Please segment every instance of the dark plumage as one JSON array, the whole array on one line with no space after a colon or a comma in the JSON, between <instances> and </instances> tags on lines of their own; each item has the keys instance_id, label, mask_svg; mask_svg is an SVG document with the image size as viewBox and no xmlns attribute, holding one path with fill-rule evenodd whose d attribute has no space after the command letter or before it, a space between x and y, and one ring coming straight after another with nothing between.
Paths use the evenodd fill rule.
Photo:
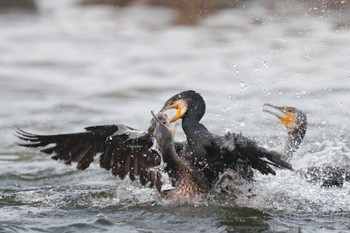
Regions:
<instances>
[{"instance_id":1,"label":"dark plumage","mask_svg":"<svg viewBox=\"0 0 350 233\"><path fill-rule=\"evenodd\" d=\"M252 180L253 173L252 168L258 170L263 174L271 174L275 175L275 172L271 165L278 167L282 167L291 169L291 166L280 158L280 154L276 152L267 150L259 146L253 141L239 134L229 133L224 136L220 136L213 134L200 122L205 112L206 105L202 96L194 91L191 90L182 92L170 98L165 104L161 111L166 111L170 109L176 109L176 115L170 120L172 122L182 119L182 127L187 138L186 144L182 150L186 152L182 155L195 167L203 172L211 187L218 181L219 174L230 168L241 175L244 179Z\"/></svg>"},{"instance_id":2,"label":"dark plumage","mask_svg":"<svg viewBox=\"0 0 350 233\"><path fill-rule=\"evenodd\" d=\"M224 136L215 135L209 132L206 127L199 123L205 112L205 102L199 94L193 91L186 91L176 95L168 100L158 115L153 117L150 125L147 131L141 132L124 125L108 125L87 127L85 132L68 134L46 135L36 135L17 129L17 137L28 142L20 145L27 147L43 147L42 152L49 154L53 154L52 159L63 160L66 165L77 161L77 168L83 170L87 169L96 155L100 155L100 166L111 171L113 175L123 179L127 176L133 181L138 177L141 184L151 187L155 186L160 192L162 184L161 170L162 158L164 162L163 171L167 173L175 189L165 193L170 197L192 197L199 194L208 192L217 181L220 173L224 172L227 168L231 168L247 180L252 180L253 173L252 169L256 169L263 174L275 174L274 167L292 168L289 164L282 160L280 154L260 147L253 141L239 134L230 133ZM185 143L174 142L171 131L170 123L175 121L182 117L182 126L188 139ZM165 110L176 107L177 112L175 117L168 122ZM157 141L159 151L155 148L154 141Z\"/></svg>"},{"instance_id":3,"label":"dark plumage","mask_svg":"<svg viewBox=\"0 0 350 233\"><path fill-rule=\"evenodd\" d=\"M160 165L161 158L157 151L153 149L153 144L151 135L146 132L142 133L124 125L104 125L102 126L94 126L85 128L86 132L68 134L48 135L38 135L29 133L19 129L17 131L17 137L30 143L18 144L26 147L46 147L40 151L49 154L55 154L51 157L56 160L63 160L65 164L71 164L71 162L77 162L77 169L84 170L88 168L96 155L100 154L100 167L111 170L112 174L123 179L129 174L129 178L134 181L136 176L138 176L141 184L151 187L156 186L159 191L161 188L161 178L160 173L155 171L150 168ZM149 131L154 131L154 126L149 127Z\"/></svg>"},{"instance_id":4,"label":"dark plumage","mask_svg":"<svg viewBox=\"0 0 350 233\"><path fill-rule=\"evenodd\" d=\"M166 196L171 198L178 197L190 197L209 192L210 187L206 178L203 173L198 169L189 163L184 157L180 157L176 151L170 127L166 119L164 114L159 114L158 117L154 116L157 121L157 125L154 134L157 140L161 154L167 167L172 169L172 173L176 178L176 184L175 189L166 192Z\"/></svg>"}]
</instances>

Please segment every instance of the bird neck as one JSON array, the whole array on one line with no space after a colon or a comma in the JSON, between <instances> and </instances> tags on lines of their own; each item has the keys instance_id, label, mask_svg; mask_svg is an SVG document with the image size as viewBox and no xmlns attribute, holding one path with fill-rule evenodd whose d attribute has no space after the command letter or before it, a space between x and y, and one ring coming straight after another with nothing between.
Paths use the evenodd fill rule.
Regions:
<instances>
[{"instance_id":1,"label":"bird neck","mask_svg":"<svg viewBox=\"0 0 350 233\"><path fill-rule=\"evenodd\" d=\"M182 121L182 127L184 132L185 132L188 144L188 145L194 153L195 152L201 153L202 152L202 148L201 147L205 141L209 138L210 133L206 127L200 123L199 124L199 120L188 117L189 118L185 117Z\"/></svg>"},{"instance_id":2,"label":"bird neck","mask_svg":"<svg viewBox=\"0 0 350 233\"><path fill-rule=\"evenodd\" d=\"M164 162L168 165L166 166L173 167L175 170L179 170L184 168L185 166L186 168L186 163L182 160L176 152L173 142L168 142L168 143L163 144L161 150L163 157Z\"/></svg>"},{"instance_id":3,"label":"bird neck","mask_svg":"<svg viewBox=\"0 0 350 233\"><path fill-rule=\"evenodd\" d=\"M306 125L305 127L303 126L297 130L291 131L293 132L288 132L288 136L285 144L284 151L283 159L284 159L287 161L291 159L294 153L299 147L304 138L306 131Z\"/></svg>"},{"instance_id":4,"label":"bird neck","mask_svg":"<svg viewBox=\"0 0 350 233\"><path fill-rule=\"evenodd\" d=\"M188 103L188 107L187 110L182 118L182 127L187 137L193 134L195 131L200 130L206 130L206 129L200 122L205 113L205 109L206 107L203 98L199 95L195 97L198 98Z\"/></svg>"},{"instance_id":5,"label":"bird neck","mask_svg":"<svg viewBox=\"0 0 350 233\"><path fill-rule=\"evenodd\" d=\"M158 146L163 158L163 160L168 168L176 170L179 170L186 166L186 163L180 158L175 149L175 147L173 139L169 130L169 129L162 125L158 125L155 130L155 135L157 139Z\"/></svg>"}]
</instances>

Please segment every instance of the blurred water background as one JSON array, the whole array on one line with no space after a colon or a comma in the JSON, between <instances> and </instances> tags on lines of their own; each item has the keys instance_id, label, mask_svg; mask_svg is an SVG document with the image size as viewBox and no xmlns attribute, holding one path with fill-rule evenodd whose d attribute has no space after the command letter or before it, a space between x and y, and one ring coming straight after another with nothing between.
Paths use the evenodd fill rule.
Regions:
<instances>
[{"instance_id":1,"label":"blurred water background","mask_svg":"<svg viewBox=\"0 0 350 233\"><path fill-rule=\"evenodd\" d=\"M31 132L45 134L80 131L84 127L92 125L122 123L142 130L146 128L151 118L150 110L159 110L167 98L183 90L194 89L203 95L207 103L207 113L203 121L214 133L239 132L258 141L260 145L282 151L286 131L272 116L260 111L264 103L296 106L307 113L309 125L305 140L292 161L295 170L311 166L335 165L350 167L350 111L350 12L346 1L245 1L234 7L201 14L159 6L149 6L149 1L139 1L127 7L117 7L113 5L84 5L75 0L48 1L38 0L30 12L13 9L0 13L0 232L7 232L190 232L350 232L350 184L345 183L343 188L324 189L318 184L311 184L289 171L279 171L275 177L256 174L256 181L248 187L239 187L243 191L237 198L219 197L212 200L198 200L191 203L182 203L160 200L154 191L126 181L120 181L95 164L84 172L76 171L75 166L65 166L34 150L17 147L13 129L19 127ZM177 140L185 140L180 130Z\"/></svg>"}]
</instances>

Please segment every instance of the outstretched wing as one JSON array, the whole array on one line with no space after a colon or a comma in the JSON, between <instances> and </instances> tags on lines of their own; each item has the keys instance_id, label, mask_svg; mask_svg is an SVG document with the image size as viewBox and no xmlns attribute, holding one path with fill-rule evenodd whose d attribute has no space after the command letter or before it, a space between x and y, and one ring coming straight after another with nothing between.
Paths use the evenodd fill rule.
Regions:
<instances>
[{"instance_id":1,"label":"outstretched wing","mask_svg":"<svg viewBox=\"0 0 350 233\"><path fill-rule=\"evenodd\" d=\"M262 147L260 147L253 141L239 134L228 133L222 138L218 139L214 139L208 149L213 151L214 149L221 155L223 164L227 168L231 168L237 164L237 160L239 160L252 168L260 171L261 173L266 175L271 174L275 175L276 174L272 166L282 168L292 169L291 165L281 159L282 155L277 152L268 150Z\"/></svg>"},{"instance_id":2,"label":"outstretched wing","mask_svg":"<svg viewBox=\"0 0 350 233\"><path fill-rule=\"evenodd\" d=\"M110 136L118 132L119 128L117 125L108 125L104 126L87 127L85 132L67 134L47 135L38 135L29 133L19 129L16 130L17 137L30 143L19 144L20 146L31 147L47 147L41 150L41 151L47 154L55 154L51 157L56 160L63 160L65 164L71 164L72 161L77 162L77 168L83 170L89 167L90 163L94 160L95 155L102 152L106 139Z\"/></svg>"},{"instance_id":3,"label":"outstretched wing","mask_svg":"<svg viewBox=\"0 0 350 233\"><path fill-rule=\"evenodd\" d=\"M142 186L147 184L151 187L156 186L159 191L161 187L161 175L154 167L160 165L161 158L157 151L153 149L153 144L152 139L149 134L140 133L133 129L124 125L103 125L101 126L94 126L85 128L86 132L68 134L46 135L40 135L32 134L17 128L17 137L27 142L18 145L28 147L45 147L41 151L47 154L53 154L52 158L56 160L63 160L65 164L71 164L72 161L77 163L77 168L83 170L87 169L94 160L95 155L100 155L100 166L108 170L111 170L113 175L118 176L123 180L129 173L129 177L133 182L138 175Z\"/></svg>"}]
</instances>

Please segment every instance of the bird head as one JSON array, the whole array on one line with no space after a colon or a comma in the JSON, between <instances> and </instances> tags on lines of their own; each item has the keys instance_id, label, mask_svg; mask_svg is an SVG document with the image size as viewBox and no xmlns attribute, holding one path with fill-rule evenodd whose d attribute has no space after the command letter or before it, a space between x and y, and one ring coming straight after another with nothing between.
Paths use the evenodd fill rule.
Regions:
<instances>
[{"instance_id":1,"label":"bird head","mask_svg":"<svg viewBox=\"0 0 350 233\"><path fill-rule=\"evenodd\" d=\"M287 106L280 107L269 104L264 104L263 111L267 112L277 117L283 125L287 128L288 136L286 141L284 151L285 149L284 159L288 160L292 157L294 152L298 149L305 136L307 128L307 119L305 114L300 110L296 108Z\"/></svg>"},{"instance_id":2,"label":"bird head","mask_svg":"<svg viewBox=\"0 0 350 233\"><path fill-rule=\"evenodd\" d=\"M306 130L307 123L307 119L306 116L302 111L298 109L293 107L285 106L280 107L269 104L264 104L263 109L264 112L267 112L277 117L283 125L287 128L289 134L297 131Z\"/></svg>"},{"instance_id":3,"label":"bird head","mask_svg":"<svg viewBox=\"0 0 350 233\"><path fill-rule=\"evenodd\" d=\"M191 116L195 116L198 120L199 121L202 117L204 115L205 109L205 103L201 95L192 90L188 90L175 95L167 100L164 105L160 112L164 112L171 109L175 109L176 111L174 115L170 120L170 124L184 117L186 113L191 112L192 112Z\"/></svg>"},{"instance_id":4,"label":"bird head","mask_svg":"<svg viewBox=\"0 0 350 233\"><path fill-rule=\"evenodd\" d=\"M174 138L176 131L176 125L173 127L169 124L168 117L166 113L160 112L156 116L152 110L151 113L153 115L153 119L155 122L155 129L154 134L156 137L158 141L166 141L165 139L171 140Z\"/></svg>"}]
</instances>

